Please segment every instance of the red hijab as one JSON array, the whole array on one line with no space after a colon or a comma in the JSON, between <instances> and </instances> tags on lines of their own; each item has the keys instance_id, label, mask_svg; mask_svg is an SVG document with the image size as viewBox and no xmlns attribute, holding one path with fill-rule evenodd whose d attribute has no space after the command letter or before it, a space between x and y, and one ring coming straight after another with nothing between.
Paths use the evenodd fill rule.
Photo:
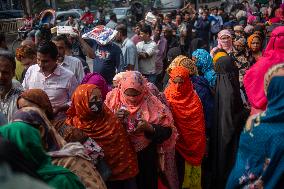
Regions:
<instances>
[{"instance_id":1,"label":"red hijab","mask_svg":"<svg viewBox=\"0 0 284 189\"><path fill-rule=\"evenodd\" d=\"M205 150L206 143L205 132L205 123L203 110L201 101L196 93L193 89L193 85L189 79L189 71L185 68L180 66L173 68L170 74L169 86L165 90L165 94L168 101L171 107L173 115L175 125L179 134L179 137L176 144L176 149L189 164L197 166L201 164L202 160ZM173 81L176 77L180 77L184 82L178 84Z\"/></svg>"}]
</instances>

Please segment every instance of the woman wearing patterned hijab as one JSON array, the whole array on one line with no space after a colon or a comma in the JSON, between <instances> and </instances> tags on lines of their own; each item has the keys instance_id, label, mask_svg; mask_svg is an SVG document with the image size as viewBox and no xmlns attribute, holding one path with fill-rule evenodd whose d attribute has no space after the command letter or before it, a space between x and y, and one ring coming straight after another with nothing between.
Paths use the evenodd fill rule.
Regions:
<instances>
[{"instance_id":1,"label":"woman wearing patterned hijab","mask_svg":"<svg viewBox=\"0 0 284 189\"><path fill-rule=\"evenodd\" d=\"M157 170L160 165L161 170L164 162L158 161L159 157L163 159L160 152L165 151L170 151L174 149L175 139L176 135L174 131L172 115L168 107L163 104L159 99L152 94L147 86L147 81L139 72L131 71L125 71L119 82L119 86L108 93L105 103L110 110L116 114L126 128L130 137L131 142L134 147L138 157L139 173L136 178L137 184L139 189L144 189L149 188L154 189L158 189L158 174Z\"/></svg>"}]
</instances>

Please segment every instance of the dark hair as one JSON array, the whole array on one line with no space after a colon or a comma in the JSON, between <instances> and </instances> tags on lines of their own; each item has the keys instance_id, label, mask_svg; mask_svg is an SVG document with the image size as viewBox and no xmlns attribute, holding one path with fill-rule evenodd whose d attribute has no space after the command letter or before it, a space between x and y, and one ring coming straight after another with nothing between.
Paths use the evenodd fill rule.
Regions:
<instances>
[{"instance_id":1,"label":"dark hair","mask_svg":"<svg viewBox=\"0 0 284 189\"><path fill-rule=\"evenodd\" d=\"M15 71L16 67L15 57L13 55L10 51L0 51L0 58L2 58L7 59L10 63L12 67L13 71Z\"/></svg>"},{"instance_id":2,"label":"dark hair","mask_svg":"<svg viewBox=\"0 0 284 189\"><path fill-rule=\"evenodd\" d=\"M112 13L110 16L110 20L112 20L116 21L117 19L116 14Z\"/></svg>"},{"instance_id":3,"label":"dark hair","mask_svg":"<svg viewBox=\"0 0 284 189\"><path fill-rule=\"evenodd\" d=\"M172 19L172 14L167 14L164 16L170 19Z\"/></svg>"},{"instance_id":4,"label":"dark hair","mask_svg":"<svg viewBox=\"0 0 284 189\"><path fill-rule=\"evenodd\" d=\"M6 40L5 34L1 32L0 35L0 43L7 41Z\"/></svg>"},{"instance_id":5,"label":"dark hair","mask_svg":"<svg viewBox=\"0 0 284 189\"><path fill-rule=\"evenodd\" d=\"M127 28L125 24L119 24L116 28L116 30L122 34L123 36L127 36Z\"/></svg>"},{"instance_id":6,"label":"dark hair","mask_svg":"<svg viewBox=\"0 0 284 189\"><path fill-rule=\"evenodd\" d=\"M56 42L60 41L64 41L65 45L68 45L68 40L66 35L62 34L60 35L54 36L52 39L52 41L58 41Z\"/></svg>"},{"instance_id":7,"label":"dark hair","mask_svg":"<svg viewBox=\"0 0 284 189\"><path fill-rule=\"evenodd\" d=\"M157 23L154 28L154 29L158 28L161 32L162 30L162 25L159 23Z\"/></svg>"},{"instance_id":8,"label":"dark hair","mask_svg":"<svg viewBox=\"0 0 284 189\"><path fill-rule=\"evenodd\" d=\"M58 51L56 46L53 42L49 41L44 43L41 43L39 46L37 50L37 52L47 55L47 54L51 56L50 57L54 60L56 60L58 55Z\"/></svg>"},{"instance_id":9,"label":"dark hair","mask_svg":"<svg viewBox=\"0 0 284 189\"><path fill-rule=\"evenodd\" d=\"M150 26L148 25L144 25L141 29L140 31L144 33L146 33L150 35L151 37L152 33L152 30Z\"/></svg>"}]
</instances>

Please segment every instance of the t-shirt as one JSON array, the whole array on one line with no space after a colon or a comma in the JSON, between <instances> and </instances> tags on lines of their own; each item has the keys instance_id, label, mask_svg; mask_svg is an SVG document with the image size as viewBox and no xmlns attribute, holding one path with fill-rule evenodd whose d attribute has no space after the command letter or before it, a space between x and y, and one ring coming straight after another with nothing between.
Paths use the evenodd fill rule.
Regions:
<instances>
[{"instance_id":1,"label":"t-shirt","mask_svg":"<svg viewBox=\"0 0 284 189\"><path fill-rule=\"evenodd\" d=\"M143 41L142 41L137 44L137 51L138 53L142 52L146 52L149 56L149 58L145 59L140 59L138 62L139 71L143 74L147 74L145 75L152 74L156 74L156 57L158 50L157 44L153 41L148 42L146 43Z\"/></svg>"},{"instance_id":2,"label":"t-shirt","mask_svg":"<svg viewBox=\"0 0 284 189\"><path fill-rule=\"evenodd\" d=\"M93 62L93 72L96 72L101 74L106 80L108 84L112 84L113 77L114 77L116 73L118 73L123 70L124 66L122 52L118 45L114 44L115 43L110 43L106 45L99 45L96 41L92 41L93 45L92 46L95 52L95 58Z\"/></svg>"}]
</instances>

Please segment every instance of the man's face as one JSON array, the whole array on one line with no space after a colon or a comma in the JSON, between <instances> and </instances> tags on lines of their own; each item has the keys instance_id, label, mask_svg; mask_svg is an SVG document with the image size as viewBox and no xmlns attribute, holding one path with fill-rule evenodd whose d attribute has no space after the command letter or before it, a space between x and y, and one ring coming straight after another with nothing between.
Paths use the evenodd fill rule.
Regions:
<instances>
[{"instance_id":1,"label":"man's face","mask_svg":"<svg viewBox=\"0 0 284 189\"><path fill-rule=\"evenodd\" d=\"M62 58L63 57L65 56L65 44L63 40L58 40L60 41L53 41L57 47L58 52L58 56Z\"/></svg>"},{"instance_id":2,"label":"man's face","mask_svg":"<svg viewBox=\"0 0 284 189\"><path fill-rule=\"evenodd\" d=\"M204 11L202 14L202 18L205 19L207 19L207 12Z\"/></svg>"},{"instance_id":3,"label":"man's face","mask_svg":"<svg viewBox=\"0 0 284 189\"><path fill-rule=\"evenodd\" d=\"M142 32L140 32L140 39L145 42L146 40L147 42L149 38L149 34Z\"/></svg>"},{"instance_id":4,"label":"man's face","mask_svg":"<svg viewBox=\"0 0 284 189\"><path fill-rule=\"evenodd\" d=\"M12 78L13 78L15 74L15 69L14 71L9 60L3 57L0 57L0 95L4 93L10 86L11 88Z\"/></svg>"},{"instance_id":5,"label":"man's face","mask_svg":"<svg viewBox=\"0 0 284 189\"><path fill-rule=\"evenodd\" d=\"M184 16L184 20L187 21L191 20L190 19L190 14L185 14Z\"/></svg>"},{"instance_id":6,"label":"man's face","mask_svg":"<svg viewBox=\"0 0 284 189\"><path fill-rule=\"evenodd\" d=\"M176 18L176 23L179 24L181 23L181 19L182 20L180 15L177 15Z\"/></svg>"},{"instance_id":7,"label":"man's face","mask_svg":"<svg viewBox=\"0 0 284 189\"><path fill-rule=\"evenodd\" d=\"M171 19L167 16L165 16L164 21L165 24L169 24L171 21Z\"/></svg>"},{"instance_id":8,"label":"man's face","mask_svg":"<svg viewBox=\"0 0 284 189\"><path fill-rule=\"evenodd\" d=\"M70 23L73 23L74 21L74 19L70 16L68 19Z\"/></svg>"},{"instance_id":9,"label":"man's face","mask_svg":"<svg viewBox=\"0 0 284 189\"><path fill-rule=\"evenodd\" d=\"M42 72L52 72L57 64L56 59L52 59L49 54L43 54L39 52L37 52L37 63L39 66Z\"/></svg>"},{"instance_id":10,"label":"man's face","mask_svg":"<svg viewBox=\"0 0 284 189\"><path fill-rule=\"evenodd\" d=\"M156 27L154 31L154 36L157 38L161 36L161 32L163 32L158 28Z\"/></svg>"},{"instance_id":11,"label":"man's face","mask_svg":"<svg viewBox=\"0 0 284 189\"><path fill-rule=\"evenodd\" d=\"M118 32L115 38L115 39L118 43L122 43L122 36L120 32Z\"/></svg>"},{"instance_id":12,"label":"man's face","mask_svg":"<svg viewBox=\"0 0 284 189\"><path fill-rule=\"evenodd\" d=\"M137 25L137 28L136 26L134 32L138 35L140 35L140 29Z\"/></svg>"}]
</instances>

